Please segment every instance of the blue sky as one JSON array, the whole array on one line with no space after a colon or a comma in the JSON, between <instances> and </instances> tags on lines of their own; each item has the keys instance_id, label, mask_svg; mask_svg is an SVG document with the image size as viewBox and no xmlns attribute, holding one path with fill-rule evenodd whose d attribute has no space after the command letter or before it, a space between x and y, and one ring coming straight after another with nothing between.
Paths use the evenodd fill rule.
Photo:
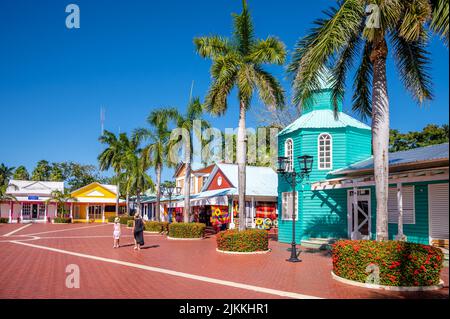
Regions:
<instances>
[{"instance_id":1,"label":"blue sky","mask_svg":"<svg viewBox=\"0 0 450 319\"><path fill-rule=\"evenodd\" d=\"M209 63L196 55L192 41L195 36L214 34L229 35L231 30L231 12L240 12L241 0L194 0L190 1L96 0L1 0L0 5L0 38L2 45L0 52L0 102L1 116L0 135L2 139L0 150L0 161L9 166L25 165L30 171L38 160L45 159L51 162L71 160L86 164L97 164L96 157L103 147L97 142L100 132L100 106L107 108L105 128L114 132L130 132L137 127L145 126L145 119L150 111L156 107L173 106L183 109L188 101L191 82L195 81L194 94L203 98L210 82ZM435 99L424 106L417 106L399 82L395 68L389 62L388 75L391 110L391 127L404 131L420 129L429 123L443 124L448 122L449 111L448 104L448 49L435 39L430 43ZM249 3L258 36L276 35L286 43L288 50L292 51L297 40L306 34L315 18L322 16L321 12L334 2L328 0L304 1L291 0L265 1L250 0ZM81 11L81 28L69 30L65 26L65 7L70 3L78 4ZM237 103L231 98L229 112L223 118L210 118L211 122L218 128L237 126ZM291 89L282 67L270 68L280 78L288 93ZM247 125L255 127L256 121L250 111ZM350 89L343 109L349 111ZM259 104L256 100L252 107L256 110ZM167 170L163 177L169 178L171 174Z\"/></svg>"}]
</instances>

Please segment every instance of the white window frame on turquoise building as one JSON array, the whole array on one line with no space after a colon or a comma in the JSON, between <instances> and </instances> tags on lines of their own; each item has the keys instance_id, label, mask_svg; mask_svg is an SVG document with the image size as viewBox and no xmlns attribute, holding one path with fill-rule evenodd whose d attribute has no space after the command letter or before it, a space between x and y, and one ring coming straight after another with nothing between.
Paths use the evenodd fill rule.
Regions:
<instances>
[{"instance_id":1,"label":"white window frame on turquoise building","mask_svg":"<svg viewBox=\"0 0 450 319\"><path fill-rule=\"evenodd\" d=\"M333 139L331 134L327 133L321 133L318 137L318 144L317 148L318 160L318 170L332 170L333 168ZM323 137L327 136L329 138L328 139L324 141L323 150L324 151L321 151L321 141ZM327 140L329 143L329 156L326 155L327 151L327 146L326 144ZM327 157L329 157L329 161L325 161ZM322 156L320 152L323 152ZM320 160L323 159L323 161ZM321 164L323 163L324 165Z\"/></svg>"},{"instance_id":2,"label":"white window frame on turquoise building","mask_svg":"<svg viewBox=\"0 0 450 319\"><path fill-rule=\"evenodd\" d=\"M281 219L284 220L288 221L292 221L292 212L289 205L288 201L291 201L291 205L292 203L292 191L290 192L282 192L281 197ZM295 213L298 221L298 192L296 192L295 199Z\"/></svg>"},{"instance_id":3,"label":"white window frame on turquoise building","mask_svg":"<svg viewBox=\"0 0 450 319\"><path fill-rule=\"evenodd\" d=\"M288 159L286 170L286 171L291 172L293 171L294 167L294 143L292 138L288 138L285 142L284 149L285 155ZM289 142L291 146L290 151L290 155L288 152L288 144Z\"/></svg>"},{"instance_id":4,"label":"white window frame on turquoise building","mask_svg":"<svg viewBox=\"0 0 450 319\"><path fill-rule=\"evenodd\" d=\"M416 223L415 204L415 185L408 185L403 187L402 196L403 208L402 206L403 214L403 224L409 224L413 225ZM398 224L398 211L397 192L397 188L393 187L389 187L388 194L388 223L393 224Z\"/></svg>"}]
</instances>

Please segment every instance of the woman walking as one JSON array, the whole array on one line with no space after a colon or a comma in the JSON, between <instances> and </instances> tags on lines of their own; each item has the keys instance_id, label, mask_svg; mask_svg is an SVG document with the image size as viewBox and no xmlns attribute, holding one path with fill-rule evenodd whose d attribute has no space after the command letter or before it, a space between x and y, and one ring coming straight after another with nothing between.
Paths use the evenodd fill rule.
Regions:
<instances>
[{"instance_id":1,"label":"woman walking","mask_svg":"<svg viewBox=\"0 0 450 319\"><path fill-rule=\"evenodd\" d=\"M135 245L134 249L136 250L140 250L141 246L145 245L144 244L144 223L142 217L141 217L139 212L137 212L134 217L134 224L133 229Z\"/></svg>"}]
</instances>

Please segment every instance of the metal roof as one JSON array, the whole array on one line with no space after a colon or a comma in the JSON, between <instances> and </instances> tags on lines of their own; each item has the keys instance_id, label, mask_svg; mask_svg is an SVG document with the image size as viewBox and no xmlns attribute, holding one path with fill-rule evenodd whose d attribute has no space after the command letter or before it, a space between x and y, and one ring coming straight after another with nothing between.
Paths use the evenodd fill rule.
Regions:
<instances>
[{"instance_id":1,"label":"metal roof","mask_svg":"<svg viewBox=\"0 0 450 319\"><path fill-rule=\"evenodd\" d=\"M389 167L423 162L441 160L448 160L449 156L449 146L448 142L443 144L433 145L425 147L404 151L389 153ZM353 164L347 167L336 170L331 172L331 174L336 175L348 173L357 171L373 169L373 156L367 159Z\"/></svg>"},{"instance_id":2,"label":"metal roof","mask_svg":"<svg viewBox=\"0 0 450 319\"><path fill-rule=\"evenodd\" d=\"M371 127L342 112L338 112L338 116L337 119L334 115L334 111L329 109L325 109L321 110L314 110L303 115L294 122L281 131L278 135L282 135L296 131L296 130L308 128L308 129L319 128L338 128L353 127L367 130L371 130Z\"/></svg>"}]
</instances>

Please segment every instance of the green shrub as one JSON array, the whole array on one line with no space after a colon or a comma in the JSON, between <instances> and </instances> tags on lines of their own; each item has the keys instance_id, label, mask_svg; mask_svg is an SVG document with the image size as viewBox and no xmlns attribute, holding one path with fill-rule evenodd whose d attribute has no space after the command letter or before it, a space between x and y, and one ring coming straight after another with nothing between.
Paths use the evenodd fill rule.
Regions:
<instances>
[{"instance_id":1,"label":"green shrub","mask_svg":"<svg viewBox=\"0 0 450 319\"><path fill-rule=\"evenodd\" d=\"M169 237L178 238L203 238L204 236L206 225L202 223L173 223L169 224Z\"/></svg>"},{"instance_id":2,"label":"green shrub","mask_svg":"<svg viewBox=\"0 0 450 319\"><path fill-rule=\"evenodd\" d=\"M9 222L9 218L0 218L0 223L8 223Z\"/></svg>"},{"instance_id":3,"label":"green shrub","mask_svg":"<svg viewBox=\"0 0 450 319\"><path fill-rule=\"evenodd\" d=\"M55 217L54 219L54 223L56 223L67 224L72 222L72 219L71 218L63 217Z\"/></svg>"},{"instance_id":4,"label":"green shrub","mask_svg":"<svg viewBox=\"0 0 450 319\"><path fill-rule=\"evenodd\" d=\"M134 223L134 220L128 220L127 223L127 227L133 227Z\"/></svg>"},{"instance_id":5,"label":"green shrub","mask_svg":"<svg viewBox=\"0 0 450 319\"><path fill-rule=\"evenodd\" d=\"M440 249L431 246L405 242L395 241L387 241L381 242L364 240L358 241L342 240L334 243L332 251L333 270L336 275L351 280L365 283L368 276L366 269L369 265L376 265L379 270L379 284L390 286L427 286L440 284L440 273L443 267L443 254Z\"/></svg>"},{"instance_id":6,"label":"green shrub","mask_svg":"<svg viewBox=\"0 0 450 319\"><path fill-rule=\"evenodd\" d=\"M168 231L168 227L169 223L167 222L150 221L146 221L148 222L145 222L145 231L162 233Z\"/></svg>"},{"instance_id":7,"label":"green shrub","mask_svg":"<svg viewBox=\"0 0 450 319\"><path fill-rule=\"evenodd\" d=\"M231 230L223 231L216 235L217 247L219 250L235 252L245 252L268 251L268 232L264 230L256 229L250 229L245 231Z\"/></svg>"},{"instance_id":8,"label":"green shrub","mask_svg":"<svg viewBox=\"0 0 450 319\"><path fill-rule=\"evenodd\" d=\"M115 216L111 216L107 218L107 221L110 223L114 223L115 218L117 217Z\"/></svg>"},{"instance_id":9,"label":"green shrub","mask_svg":"<svg viewBox=\"0 0 450 319\"><path fill-rule=\"evenodd\" d=\"M134 217L132 216L121 216L120 219L120 224L127 225L128 225L128 221L130 220L134 220Z\"/></svg>"}]
</instances>

